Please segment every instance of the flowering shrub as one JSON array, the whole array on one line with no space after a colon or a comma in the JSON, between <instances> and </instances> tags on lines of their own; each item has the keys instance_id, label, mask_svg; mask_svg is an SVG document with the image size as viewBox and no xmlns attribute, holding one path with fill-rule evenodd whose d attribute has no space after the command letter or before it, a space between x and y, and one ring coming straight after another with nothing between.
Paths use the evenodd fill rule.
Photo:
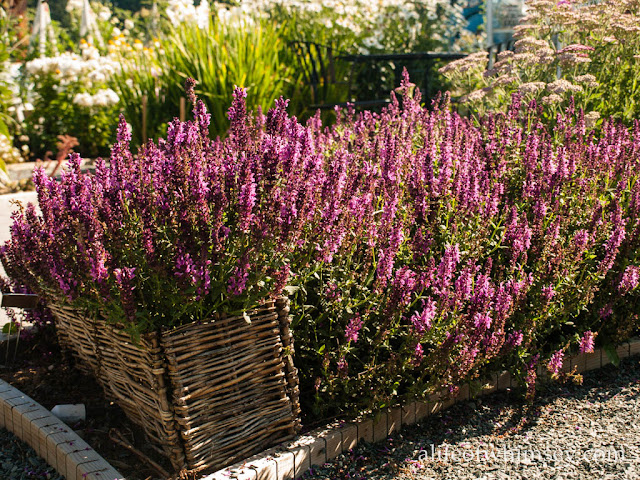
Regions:
<instances>
[{"instance_id":1,"label":"flowering shrub","mask_svg":"<svg viewBox=\"0 0 640 480\"><path fill-rule=\"evenodd\" d=\"M640 73L640 37L639 33L640 8L635 0L613 0L578 3L566 1L531 0L527 2L527 15L516 28L515 51L506 51L498 55L498 60L489 70L485 70L487 57L480 53L452 63L441 69L455 87L455 95L463 95L462 100L473 111L481 114L488 109L504 110L513 92L520 92L525 100L536 99L550 119L568 106L570 97L575 97L576 106L587 112L585 120L590 127L611 116L630 122L640 115L640 105L637 100L640 88L636 79Z\"/></svg>"},{"instance_id":2,"label":"flowering shrub","mask_svg":"<svg viewBox=\"0 0 640 480\"><path fill-rule=\"evenodd\" d=\"M33 105L34 111L25 121L34 154L42 156L56 144L58 135L63 134L75 136L79 142L79 152L84 155L93 157L107 153L113 134L112 119L117 113L118 96L106 83L120 67L118 60L109 56L101 56L96 48L84 42L82 46L82 55L71 53L64 53L55 57L43 57L28 61L25 67L26 80L30 86L27 99Z\"/></svg>"},{"instance_id":3,"label":"flowering shrub","mask_svg":"<svg viewBox=\"0 0 640 480\"><path fill-rule=\"evenodd\" d=\"M343 189L333 205L334 210L348 209L350 214L336 230L335 237L357 237L357 242L344 242L340 250L329 249L324 260L333 262L310 277L298 292L295 326L298 342L297 365L303 373L303 390L316 393L301 396L315 414L388 405L394 395L417 394L442 384L454 389L462 380L475 377L482 367L507 368L520 376L532 395L538 366L545 363L552 374L559 377L564 355L571 349L593 349L593 332L600 331L603 343L624 339L638 327L636 304L638 279L638 175L640 124L632 132L608 120L600 137L586 130L584 115L570 109L552 130L539 121L535 102L527 106L516 95L507 115L487 116L479 127L441 107L427 113L406 91L402 109L397 103L381 114L344 115L338 125L325 135L318 130L334 159L331 172Z\"/></svg>"},{"instance_id":4,"label":"flowering shrub","mask_svg":"<svg viewBox=\"0 0 640 480\"><path fill-rule=\"evenodd\" d=\"M194 103L195 121L170 123L166 140L145 146L134 156L129 149L130 136L122 120L110 167L99 161L95 175L81 175L77 155L59 184L48 179L40 169L34 177L42 215L31 205L15 215L11 240L0 251L7 272L37 292L96 312L135 334L208 318L220 311L243 312L289 285L295 291L293 328L307 411L316 414L387 405L397 395L418 395L442 385L452 388L486 368L510 368L533 391L538 366L545 365L554 376L560 376L563 359L570 349L592 350L595 334L605 343L637 328L637 317L621 316L620 294L635 302L640 273L637 249L640 220L640 123L631 131L609 120L598 135L587 130L583 113L567 110L552 130L539 121L536 103L525 105L516 94L507 115L488 115L478 127L451 111L445 101L428 112L405 78L401 102L393 96L391 105L380 114L341 112L335 125L326 129L316 115L303 126L286 114L286 102L280 99L267 114L248 115L242 90L236 90L229 114L230 134L225 140L208 139L209 117L202 102Z\"/></svg>"},{"instance_id":5,"label":"flowering shrub","mask_svg":"<svg viewBox=\"0 0 640 480\"><path fill-rule=\"evenodd\" d=\"M290 277L313 251L307 238L318 212L315 206L324 195L331 196L335 186L325 184L321 150L307 130L285 115L286 101L279 101L267 116L248 117L244 101L245 93L238 88L229 115L232 130L224 141L208 139L210 117L201 101L194 105L195 121L170 123L166 140L146 145L136 156L130 152L127 125L121 120L116 144L112 147L110 168L99 160L94 177L79 173L79 156L71 157L71 166L58 184L38 169L34 176L42 215L37 215L32 205L16 215L11 242L1 250L6 271L38 293L65 299L72 304L90 308L135 334L209 317L217 311L243 312L257 304L262 298L280 293Z\"/></svg>"},{"instance_id":6,"label":"flowering shrub","mask_svg":"<svg viewBox=\"0 0 640 480\"><path fill-rule=\"evenodd\" d=\"M217 8L222 9L228 18L240 18L248 15L267 16L281 23L295 23L296 27L290 32L296 39L334 45L339 49L356 53L391 52L467 49L472 42L465 33L466 22L462 14L462 6L455 2L435 0L424 2L401 0L390 0L379 2L368 2L360 0L318 2L306 0L300 1L278 0L242 0L235 8L219 4Z\"/></svg>"}]
</instances>

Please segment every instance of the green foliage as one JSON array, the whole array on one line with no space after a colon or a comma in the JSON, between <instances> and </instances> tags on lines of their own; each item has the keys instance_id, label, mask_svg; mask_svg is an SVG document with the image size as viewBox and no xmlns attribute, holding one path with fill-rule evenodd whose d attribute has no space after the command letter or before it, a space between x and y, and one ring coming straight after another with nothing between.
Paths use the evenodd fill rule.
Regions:
<instances>
[{"instance_id":1,"label":"green foliage","mask_svg":"<svg viewBox=\"0 0 640 480\"><path fill-rule=\"evenodd\" d=\"M121 101L120 105L128 122L132 127L133 142L138 145L143 144L143 107L146 101L146 138L153 139L159 138L166 133L167 123L173 118L178 116L180 111L179 98L177 104L167 100L167 87L164 77L160 75L160 69L155 52L149 49L145 49L121 58L121 70L115 74L110 83L119 96ZM160 46L160 41L155 43Z\"/></svg>"},{"instance_id":2,"label":"green foliage","mask_svg":"<svg viewBox=\"0 0 640 480\"><path fill-rule=\"evenodd\" d=\"M12 322L5 324L2 329L2 333L6 335L12 335L17 333L18 331L17 325L13 322Z\"/></svg>"},{"instance_id":3,"label":"green foliage","mask_svg":"<svg viewBox=\"0 0 640 480\"><path fill-rule=\"evenodd\" d=\"M252 109L260 107L265 111L273 106L275 99L286 93L292 83L293 67L285 62L283 51L286 47L277 27L267 22L226 24L214 18L207 30L184 24L175 29L163 46L163 51L159 53L159 64L163 66L162 77L167 89L167 101L173 105L178 105L180 98L184 96L182 86L187 78L195 78L197 82L196 93L203 99L212 116L211 131L213 135L225 135L229 125L225 110L231 101L235 85L247 89L247 106Z\"/></svg>"},{"instance_id":4,"label":"green foliage","mask_svg":"<svg viewBox=\"0 0 640 480\"><path fill-rule=\"evenodd\" d=\"M97 94L100 90L100 83L95 84L87 93L86 75L75 79L66 79L61 89L61 73L54 72L50 73L38 73L31 76L34 111L25 119L25 127L30 139L30 148L33 154L41 158L50 150L55 157L59 135L69 135L77 138L80 146L75 150L87 157L92 157L108 155L110 145L115 138L113 123L117 115L115 106L105 107L83 105L78 103L78 95L92 93Z\"/></svg>"},{"instance_id":5,"label":"green foliage","mask_svg":"<svg viewBox=\"0 0 640 480\"><path fill-rule=\"evenodd\" d=\"M550 122L569 105L570 97L574 98L575 106L585 111L588 126L601 124L604 118L613 117L629 124L640 115L640 38L637 27L640 16L640 7L635 0L614 0L605 2L590 2L579 4L568 2L530 2L527 23L517 27L515 50L502 52L490 69L486 69L487 55L479 54L450 64L442 69L452 85L452 94L462 96L461 101L471 114L480 116L489 111L505 111L513 93L520 92L528 102L534 98L543 109L545 119Z\"/></svg>"},{"instance_id":6,"label":"green foliage","mask_svg":"<svg viewBox=\"0 0 640 480\"><path fill-rule=\"evenodd\" d=\"M188 77L197 80L196 92L205 103L212 115L210 135L225 135L229 126L225 107L230 104L235 86L240 86L247 89L247 104L252 109L259 107L265 111L273 106L275 99L288 92L298 83L298 76L291 61L292 53L288 50L282 35L282 27L276 27L265 21L228 23L222 22L214 15L209 26L203 29L189 23L183 23L172 29L167 37L153 43L153 49L144 48L122 59L123 71L114 77L113 86L121 98L126 117L133 127L134 139L141 143L142 137L142 113L143 97L147 102L147 138L156 138L163 134L169 121L180 114L180 101L184 97L183 84Z\"/></svg>"}]
</instances>

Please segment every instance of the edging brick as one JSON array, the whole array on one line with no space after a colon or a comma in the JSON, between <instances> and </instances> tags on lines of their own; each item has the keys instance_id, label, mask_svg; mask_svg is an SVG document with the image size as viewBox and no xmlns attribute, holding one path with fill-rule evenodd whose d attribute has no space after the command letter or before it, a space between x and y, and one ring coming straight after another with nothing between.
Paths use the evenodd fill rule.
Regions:
<instances>
[{"instance_id":1,"label":"edging brick","mask_svg":"<svg viewBox=\"0 0 640 480\"><path fill-rule=\"evenodd\" d=\"M0 427L4 427L30 446L60 474L65 476L66 480L124 480L124 477L86 443L70 428L46 409L32 399L4 381L0 379Z\"/></svg>"},{"instance_id":2,"label":"edging brick","mask_svg":"<svg viewBox=\"0 0 640 480\"><path fill-rule=\"evenodd\" d=\"M279 471L279 462L272 457L274 450L280 452L278 458L294 458L291 462L297 479L311 467L332 460L342 453L353 448L362 441L381 440L385 425L387 434L397 431L406 425L412 425L454 404L499 391L511 389L514 383L508 371L497 374L491 374L488 379L483 379L479 389L472 388L469 383L462 385L455 397L449 396L447 392L441 391L430 396L427 401L413 401L358 420L354 423L315 430L305 435L309 452L305 454L304 461L295 461L301 446L295 441L289 451L284 447L269 450L252 458L259 459L253 462L245 461L202 478L201 480L226 480L230 479L247 480L285 480L283 473L290 473L291 467L285 472ZM600 368L610 362L602 349L597 349L593 353L579 354L565 358L563 372L581 373ZM640 353L640 339L636 338L619 346L616 351L621 359ZM541 366L538 372L543 379L549 378L548 372ZM247 467L255 471L247 474ZM288 452L291 457L283 456Z\"/></svg>"}]
</instances>

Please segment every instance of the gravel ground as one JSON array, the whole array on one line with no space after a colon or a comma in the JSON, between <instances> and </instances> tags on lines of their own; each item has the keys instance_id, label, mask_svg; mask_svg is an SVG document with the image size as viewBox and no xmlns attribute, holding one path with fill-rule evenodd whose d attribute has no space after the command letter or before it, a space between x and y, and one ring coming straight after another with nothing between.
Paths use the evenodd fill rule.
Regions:
<instances>
[{"instance_id":1,"label":"gravel ground","mask_svg":"<svg viewBox=\"0 0 640 480\"><path fill-rule=\"evenodd\" d=\"M497 479L553 479L558 480L581 479L640 479L640 357L636 356L622 361L620 369L610 366L584 374L583 385L564 385L554 384L539 388L535 403L531 408L523 404L519 392L504 392L459 404L415 426L408 427L383 443L363 445L304 476L305 479L395 479L399 480L456 479L492 480Z\"/></svg>"},{"instance_id":2,"label":"gravel ground","mask_svg":"<svg viewBox=\"0 0 640 480\"><path fill-rule=\"evenodd\" d=\"M4 428L0 428L0 479L7 480L61 480L65 477L61 476L43 460L39 458L35 451L25 443L21 441L10 432Z\"/></svg>"},{"instance_id":3,"label":"gravel ground","mask_svg":"<svg viewBox=\"0 0 640 480\"><path fill-rule=\"evenodd\" d=\"M610 366L585 374L583 385L551 385L539 388L535 403L531 408L523 404L521 392L507 391L456 405L416 426L407 427L401 432L378 444L365 444L304 476L305 479L396 480L459 479L490 480L540 479L640 480L640 356L622 360L620 369ZM63 479L40 459L32 449L6 430L0 428L0 480Z\"/></svg>"}]
</instances>

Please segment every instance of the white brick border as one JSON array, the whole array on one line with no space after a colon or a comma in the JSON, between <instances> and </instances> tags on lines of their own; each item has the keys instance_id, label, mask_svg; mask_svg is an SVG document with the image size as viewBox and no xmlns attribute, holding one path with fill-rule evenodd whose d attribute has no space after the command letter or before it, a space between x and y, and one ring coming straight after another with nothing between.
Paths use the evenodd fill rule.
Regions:
<instances>
[{"instance_id":1,"label":"white brick border","mask_svg":"<svg viewBox=\"0 0 640 480\"><path fill-rule=\"evenodd\" d=\"M511 376L507 371L500 374L495 374L475 393L469 384L461 386L455 398L448 398L442 394L431 395L425 403L417 401L380 412L374 415L339 425L331 425L311 432L298 438L295 442L267 450L232 466L202 478L201 480L292 480L301 476L314 465L321 465L333 459L364 441L375 442L383 440L392 433L399 430L405 425L415 424L427 417L447 408L456 403L510 388L514 385ZM565 359L563 371L574 371L580 373L601 368L611 362L603 349L597 349L593 353L575 355ZM635 338L617 347L617 353L620 359L640 353L640 338ZM542 381L545 376L543 369L539 369L539 377Z\"/></svg>"},{"instance_id":2,"label":"white brick border","mask_svg":"<svg viewBox=\"0 0 640 480\"><path fill-rule=\"evenodd\" d=\"M33 448L39 456L68 480L125 480L123 476L109 464L68 426L39 404L5 381L0 380L0 426L10 431Z\"/></svg>"}]
</instances>

